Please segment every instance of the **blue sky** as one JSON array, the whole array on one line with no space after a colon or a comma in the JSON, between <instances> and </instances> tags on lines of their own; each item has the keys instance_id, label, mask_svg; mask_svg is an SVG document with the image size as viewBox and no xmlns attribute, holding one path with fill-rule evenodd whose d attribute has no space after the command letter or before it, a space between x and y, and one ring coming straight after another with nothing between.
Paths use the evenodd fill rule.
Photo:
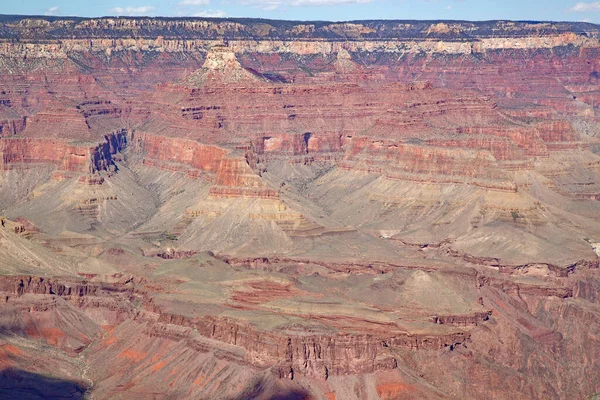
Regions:
<instances>
[{"instance_id":1,"label":"blue sky","mask_svg":"<svg viewBox=\"0 0 600 400\"><path fill-rule=\"evenodd\" d=\"M582 21L600 23L600 1L554 0L360 0L19 0L0 0L0 14L8 14L82 16L129 15L178 16L255 17L276 19L311 20L402 19L444 19L477 20L502 19L527 20Z\"/></svg>"}]
</instances>

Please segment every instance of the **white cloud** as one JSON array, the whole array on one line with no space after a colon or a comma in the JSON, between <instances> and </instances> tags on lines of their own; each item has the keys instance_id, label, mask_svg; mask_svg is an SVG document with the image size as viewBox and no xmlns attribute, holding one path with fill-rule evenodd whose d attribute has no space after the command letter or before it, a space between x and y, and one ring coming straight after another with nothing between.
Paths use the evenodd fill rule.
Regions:
<instances>
[{"instance_id":1,"label":"white cloud","mask_svg":"<svg viewBox=\"0 0 600 400\"><path fill-rule=\"evenodd\" d=\"M156 8L152 6L145 6L133 7L130 6L126 7L116 7L109 10L109 12L113 13L116 15L145 15L153 11Z\"/></svg>"},{"instance_id":2,"label":"white cloud","mask_svg":"<svg viewBox=\"0 0 600 400\"><path fill-rule=\"evenodd\" d=\"M208 5L210 4L210 0L183 0L179 2L178 5L185 6L199 6Z\"/></svg>"},{"instance_id":3,"label":"white cloud","mask_svg":"<svg viewBox=\"0 0 600 400\"><path fill-rule=\"evenodd\" d=\"M569 9L569 11L576 12L583 12L600 11L600 2L587 3L583 2L578 2L578 3L573 6L573 7Z\"/></svg>"},{"instance_id":4,"label":"white cloud","mask_svg":"<svg viewBox=\"0 0 600 400\"><path fill-rule=\"evenodd\" d=\"M193 16L197 17L218 18L222 18L226 16L227 15L225 11L221 10L214 10L210 9L197 13L196 12Z\"/></svg>"},{"instance_id":5,"label":"white cloud","mask_svg":"<svg viewBox=\"0 0 600 400\"><path fill-rule=\"evenodd\" d=\"M240 3L244 5L251 5L266 10L274 10L282 6L294 6L298 7L303 6L327 6L336 5L353 4L370 3L375 0L241 0Z\"/></svg>"},{"instance_id":6,"label":"white cloud","mask_svg":"<svg viewBox=\"0 0 600 400\"><path fill-rule=\"evenodd\" d=\"M45 11L44 15L49 16L56 15L58 12L60 7L54 6L46 10L46 13Z\"/></svg>"}]
</instances>

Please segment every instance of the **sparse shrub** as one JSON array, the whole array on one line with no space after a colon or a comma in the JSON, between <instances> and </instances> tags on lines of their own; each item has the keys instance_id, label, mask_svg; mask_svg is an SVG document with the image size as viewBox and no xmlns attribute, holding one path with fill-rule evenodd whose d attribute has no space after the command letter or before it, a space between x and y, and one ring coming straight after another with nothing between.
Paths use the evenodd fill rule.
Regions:
<instances>
[{"instance_id":1,"label":"sparse shrub","mask_svg":"<svg viewBox=\"0 0 600 400\"><path fill-rule=\"evenodd\" d=\"M511 215L513 219L513 223L514 221L516 224L516 220L519 218L523 218L522 217L518 212L518 211L513 210L512 212L511 210Z\"/></svg>"}]
</instances>

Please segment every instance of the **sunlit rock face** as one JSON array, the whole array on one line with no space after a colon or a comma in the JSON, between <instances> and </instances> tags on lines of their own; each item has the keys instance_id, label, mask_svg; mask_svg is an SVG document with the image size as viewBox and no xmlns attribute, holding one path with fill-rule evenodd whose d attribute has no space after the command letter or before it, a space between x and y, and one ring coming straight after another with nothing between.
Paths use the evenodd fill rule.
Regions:
<instances>
[{"instance_id":1,"label":"sunlit rock face","mask_svg":"<svg viewBox=\"0 0 600 400\"><path fill-rule=\"evenodd\" d=\"M283 399L587 398L600 392L600 345L596 339L600 324L600 244L600 29L588 23L363 21L354 23L134 18L29 18L4 16L0 18L0 322L0 394L35 397Z\"/></svg>"}]
</instances>

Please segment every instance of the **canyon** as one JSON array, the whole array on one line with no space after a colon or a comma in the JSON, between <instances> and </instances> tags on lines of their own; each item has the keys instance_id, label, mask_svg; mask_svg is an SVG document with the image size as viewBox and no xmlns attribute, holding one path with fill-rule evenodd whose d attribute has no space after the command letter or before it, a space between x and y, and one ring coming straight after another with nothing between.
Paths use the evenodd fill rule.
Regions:
<instances>
[{"instance_id":1,"label":"canyon","mask_svg":"<svg viewBox=\"0 0 600 400\"><path fill-rule=\"evenodd\" d=\"M0 16L0 398L41 398L358 399L589 399L600 392L600 26L587 23L522 22L358 21L345 23L193 18L79 18Z\"/></svg>"}]
</instances>

